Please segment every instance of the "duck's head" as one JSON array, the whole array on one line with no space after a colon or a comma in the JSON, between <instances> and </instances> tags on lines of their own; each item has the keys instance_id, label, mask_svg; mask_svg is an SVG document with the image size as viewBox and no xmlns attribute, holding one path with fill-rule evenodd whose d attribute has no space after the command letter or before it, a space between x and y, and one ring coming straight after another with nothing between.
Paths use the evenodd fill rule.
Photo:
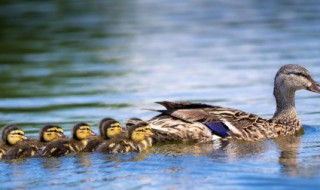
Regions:
<instances>
[{"instance_id":1,"label":"duck's head","mask_svg":"<svg viewBox=\"0 0 320 190\"><path fill-rule=\"evenodd\" d=\"M151 128L148 123L144 122L145 121L141 121L133 125L128 126L128 132L129 136L133 141L138 142L143 141L141 140L145 140L146 137L154 136L153 135Z\"/></svg>"},{"instance_id":2,"label":"duck's head","mask_svg":"<svg viewBox=\"0 0 320 190\"><path fill-rule=\"evenodd\" d=\"M10 145L14 145L23 140L26 140L25 133L21 129L14 125L7 125L9 126L5 126L2 131L2 140L7 143L6 144Z\"/></svg>"},{"instance_id":3,"label":"duck's head","mask_svg":"<svg viewBox=\"0 0 320 190\"><path fill-rule=\"evenodd\" d=\"M294 92L298 90L305 89L316 93L320 93L320 86L311 76L310 72L302 66L294 64L289 64L281 67L277 73L275 77L275 96L278 90L283 91L290 92Z\"/></svg>"},{"instance_id":4,"label":"duck's head","mask_svg":"<svg viewBox=\"0 0 320 190\"><path fill-rule=\"evenodd\" d=\"M91 136L96 136L96 134L92 131L90 126L88 124L84 123L80 122L82 123L77 123L74 127L72 133L73 139L79 140L81 141L86 139L90 137Z\"/></svg>"},{"instance_id":5,"label":"duck's head","mask_svg":"<svg viewBox=\"0 0 320 190\"><path fill-rule=\"evenodd\" d=\"M114 138L115 137L119 135L123 132L123 130L120 123L117 121L111 118L106 118L102 119L99 125L100 134L103 138L108 139Z\"/></svg>"},{"instance_id":6,"label":"duck's head","mask_svg":"<svg viewBox=\"0 0 320 190\"><path fill-rule=\"evenodd\" d=\"M40 141L43 142L49 142L65 137L63 129L59 126L55 125L45 125L40 131Z\"/></svg>"}]
</instances>

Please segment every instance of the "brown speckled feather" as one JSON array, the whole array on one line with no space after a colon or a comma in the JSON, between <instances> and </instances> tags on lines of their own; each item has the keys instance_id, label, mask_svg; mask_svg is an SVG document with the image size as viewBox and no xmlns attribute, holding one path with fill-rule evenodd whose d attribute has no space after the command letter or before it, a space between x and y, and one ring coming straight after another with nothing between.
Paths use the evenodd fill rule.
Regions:
<instances>
[{"instance_id":1,"label":"brown speckled feather","mask_svg":"<svg viewBox=\"0 0 320 190\"><path fill-rule=\"evenodd\" d=\"M295 133L300 127L300 123L293 120L283 121L282 123L274 120L267 120L253 114L249 114L235 109L224 108L216 106L211 106L203 104L182 103L166 102L167 103L160 103L167 106L168 110L160 110L162 114L155 117L148 121L153 129L156 141L195 141L200 142L209 141L217 137L203 124L207 122L221 122L231 131L227 132L231 135L227 138L232 138L240 140L252 141L261 140L267 138L273 138L279 135L287 135ZM196 108L199 104L200 108ZM296 126L298 127L291 127Z\"/></svg>"},{"instance_id":2,"label":"brown speckled feather","mask_svg":"<svg viewBox=\"0 0 320 190\"><path fill-rule=\"evenodd\" d=\"M53 142L48 143L45 148L41 151L41 156L44 157L61 156L66 155L72 152L79 152L83 150L85 148L86 144L86 140L81 141L73 139L60 139L62 140L57 140Z\"/></svg>"},{"instance_id":3,"label":"brown speckled feather","mask_svg":"<svg viewBox=\"0 0 320 190\"><path fill-rule=\"evenodd\" d=\"M13 147L9 149L6 153L4 157L4 159L11 159L26 158L35 156L38 152L40 148L40 144L29 142L23 142L19 143Z\"/></svg>"}]
</instances>

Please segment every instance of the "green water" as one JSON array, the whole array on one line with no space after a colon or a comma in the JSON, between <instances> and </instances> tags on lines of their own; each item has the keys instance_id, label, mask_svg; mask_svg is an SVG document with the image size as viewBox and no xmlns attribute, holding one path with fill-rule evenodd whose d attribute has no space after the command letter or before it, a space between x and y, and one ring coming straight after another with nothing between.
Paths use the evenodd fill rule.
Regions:
<instances>
[{"instance_id":1,"label":"green water","mask_svg":"<svg viewBox=\"0 0 320 190\"><path fill-rule=\"evenodd\" d=\"M101 118L109 116L124 122L131 117L150 118L156 114L143 108L160 108L153 102L163 100L201 102L240 109L267 118L271 117L275 109L275 103L272 93L274 75L280 66L291 63L298 63L309 69L316 80L320 83L320 10L320 4L317 0L303 1L272 0L268 1L249 0L239 1L219 0L183 1L109 0L71 1L5 0L0 2L0 125L16 123L26 131L28 137L36 138L41 127L48 123L57 123L70 135L73 124L80 121L88 122L97 133L97 124ZM36 158L19 161L0 161L0 189L56 189L60 188L101 189L230 189L317 189L320 185L320 140L319 95L301 91L296 94L296 107L305 129L304 135L252 143L232 141L203 144L167 144L155 146L152 151L142 154L107 155L95 153L72 154L65 157L48 159Z\"/></svg>"}]
</instances>

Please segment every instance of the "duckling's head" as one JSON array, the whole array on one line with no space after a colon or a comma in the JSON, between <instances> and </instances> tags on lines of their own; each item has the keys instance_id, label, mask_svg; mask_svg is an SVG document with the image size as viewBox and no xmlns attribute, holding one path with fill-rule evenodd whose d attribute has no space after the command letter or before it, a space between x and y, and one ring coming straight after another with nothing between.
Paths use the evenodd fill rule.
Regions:
<instances>
[{"instance_id":1,"label":"duckling's head","mask_svg":"<svg viewBox=\"0 0 320 190\"><path fill-rule=\"evenodd\" d=\"M299 65L293 64L289 64L281 67L277 73L275 77L275 89L274 93L276 94L279 90L289 92L287 93L298 91L296 90L306 89L313 92L318 93L320 93L320 86L311 76L310 72L305 68Z\"/></svg>"},{"instance_id":2,"label":"duckling's head","mask_svg":"<svg viewBox=\"0 0 320 190\"><path fill-rule=\"evenodd\" d=\"M140 122L142 122L144 121L139 118L134 117L127 120L129 121L126 122L126 126L129 127L135 125Z\"/></svg>"},{"instance_id":3,"label":"duckling's head","mask_svg":"<svg viewBox=\"0 0 320 190\"><path fill-rule=\"evenodd\" d=\"M65 137L63 129L59 126L55 125L48 124L50 125L45 125L40 131L40 141L43 142L49 142Z\"/></svg>"},{"instance_id":4,"label":"duckling's head","mask_svg":"<svg viewBox=\"0 0 320 190\"><path fill-rule=\"evenodd\" d=\"M103 119L102 119L99 125L99 128L101 137L105 138L106 139L110 139L119 135L123 132L121 125L119 122L111 118L105 118Z\"/></svg>"},{"instance_id":5,"label":"duckling's head","mask_svg":"<svg viewBox=\"0 0 320 190\"><path fill-rule=\"evenodd\" d=\"M5 126L2 131L2 140L7 143L6 144L10 145L14 145L21 141L26 139L24 131L21 130L21 129L14 125L7 125L9 126Z\"/></svg>"},{"instance_id":6,"label":"duckling's head","mask_svg":"<svg viewBox=\"0 0 320 190\"><path fill-rule=\"evenodd\" d=\"M142 141L143 140L147 137L152 136L153 134L151 130L151 128L148 123L144 122L145 121L140 121L134 125L128 126L128 130L129 136L133 141L138 142Z\"/></svg>"},{"instance_id":7,"label":"duckling's head","mask_svg":"<svg viewBox=\"0 0 320 190\"><path fill-rule=\"evenodd\" d=\"M79 140L81 140L79 141L84 140L90 137L91 136L95 136L95 134L91 129L91 128L88 124L81 122L82 123L77 123L74 127L72 133L73 139Z\"/></svg>"}]
</instances>

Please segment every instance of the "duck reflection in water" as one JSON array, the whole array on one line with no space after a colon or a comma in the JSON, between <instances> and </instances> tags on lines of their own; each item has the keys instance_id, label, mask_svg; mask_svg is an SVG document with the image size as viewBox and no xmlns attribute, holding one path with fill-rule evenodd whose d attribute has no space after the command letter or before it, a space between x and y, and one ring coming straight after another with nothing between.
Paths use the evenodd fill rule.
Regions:
<instances>
[{"instance_id":1,"label":"duck reflection in water","mask_svg":"<svg viewBox=\"0 0 320 190\"><path fill-rule=\"evenodd\" d=\"M281 166L281 172L287 175L292 177L301 175L302 170L299 169L299 160L298 162L299 151L301 144L301 137L304 133L303 127L299 132L292 136L288 137L280 137L274 140L274 141L277 145L277 146L280 151L279 159L279 163Z\"/></svg>"}]
</instances>

